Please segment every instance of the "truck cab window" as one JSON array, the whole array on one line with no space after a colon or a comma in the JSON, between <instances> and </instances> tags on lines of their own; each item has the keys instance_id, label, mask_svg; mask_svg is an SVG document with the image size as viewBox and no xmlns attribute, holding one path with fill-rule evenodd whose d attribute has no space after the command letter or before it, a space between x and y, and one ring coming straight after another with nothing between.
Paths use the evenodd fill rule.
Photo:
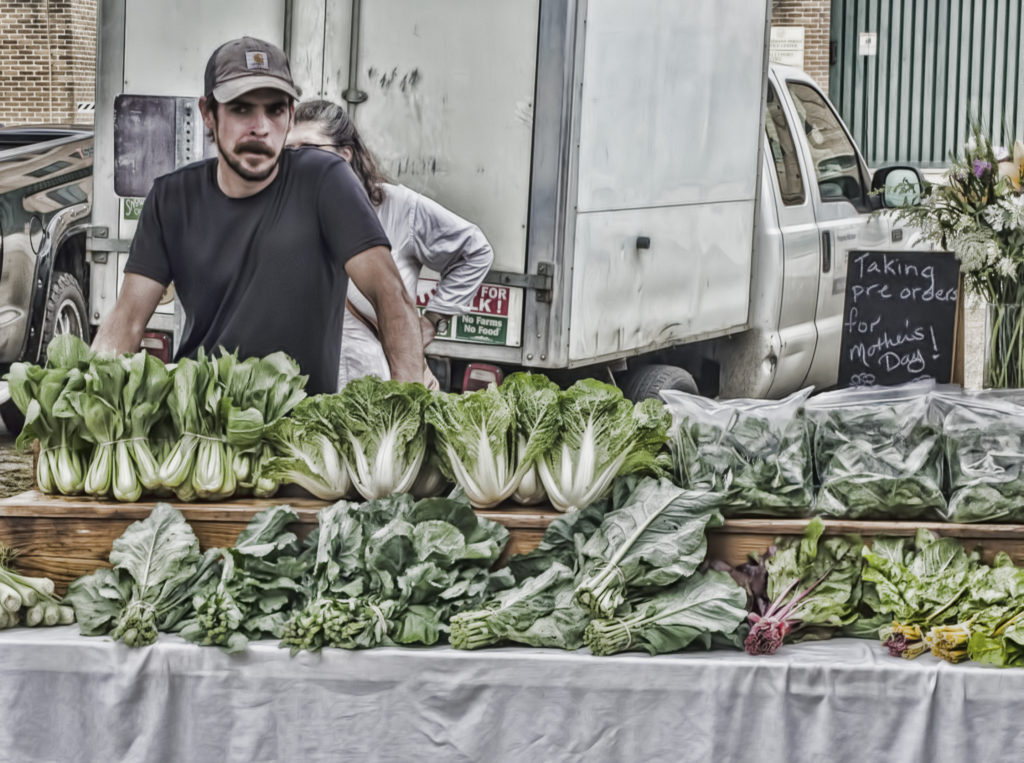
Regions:
<instances>
[{"instance_id":1,"label":"truck cab window","mask_svg":"<svg viewBox=\"0 0 1024 763\"><path fill-rule=\"evenodd\" d=\"M858 208L865 208L865 193L868 186L863 176L861 164L856 150L845 129L824 98L816 89L804 83L790 82L788 86L796 109L801 117L812 159L822 201L848 201Z\"/></svg>"},{"instance_id":2,"label":"truck cab window","mask_svg":"<svg viewBox=\"0 0 1024 763\"><path fill-rule=\"evenodd\" d=\"M796 149L782 105L772 84L770 82L768 87L765 129L783 203L788 206L804 204L805 200L805 192Z\"/></svg>"}]
</instances>

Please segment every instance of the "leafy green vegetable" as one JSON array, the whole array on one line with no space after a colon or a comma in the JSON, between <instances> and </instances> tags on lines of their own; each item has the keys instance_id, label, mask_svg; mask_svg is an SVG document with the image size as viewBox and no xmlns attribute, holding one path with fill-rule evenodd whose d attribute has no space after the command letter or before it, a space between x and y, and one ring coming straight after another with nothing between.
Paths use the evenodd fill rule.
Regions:
<instances>
[{"instance_id":1,"label":"leafy green vegetable","mask_svg":"<svg viewBox=\"0 0 1024 763\"><path fill-rule=\"evenodd\" d=\"M812 460L806 423L801 414L801 407L810 393L809 387L782 400L736 400L716 401L680 392L667 391L661 394L674 420L668 437L673 459L673 471L678 484L688 487L703 487L722 494L721 510L725 516L797 516L809 511L813 498Z\"/></svg>"},{"instance_id":2,"label":"leafy green vegetable","mask_svg":"<svg viewBox=\"0 0 1024 763\"><path fill-rule=\"evenodd\" d=\"M865 591L865 600L876 613L891 615L899 623L923 625L956 621L960 605L968 593L971 574L978 566L977 556L967 554L961 544L953 538L940 538L927 529L919 528L913 540L876 538L871 547L864 547L862 552L864 559L863 581L872 585L872 591Z\"/></svg>"},{"instance_id":3,"label":"leafy green vegetable","mask_svg":"<svg viewBox=\"0 0 1024 763\"><path fill-rule=\"evenodd\" d=\"M204 589L195 592L192 598L192 613L180 625L182 638L204 645L218 645L228 652L243 651L249 641L269 636L280 638L291 611L304 603L307 593L302 581L312 565L312 553L301 553L296 535L286 528L298 519L296 513L287 506L273 506L256 514L231 548L221 550L222 566L221 575Z\"/></svg>"},{"instance_id":4,"label":"leafy green vegetable","mask_svg":"<svg viewBox=\"0 0 1024 763\"><path fill-rule=\"evenodd\" d=\"M239 361L236 353L223 352L214 362L217 380L223 388L223 399L219 413L223 426L223 437L230 449L224 454L229 460L237 493L244 495L251 493L259 497L269 497L276 492L278 485L262 473L263 463L268 456L267 430L294 408L306 395L304 387L308 377L301 374L298 364L283 352L276 352L261 358L251 357Z\"/></svg>"},{"instance_id":5,"label":"leafy green vegetable","mask_svg":"<svg viewBox=\"0 0 1024 763\"><path fill-rule=\"evenodd\" d=\"M571 569L555 561L541 574L527 579L513 588L500 592L481 609L459 613L452 617L450 639L453 647L460 649L475 649L506 641L513 641L539 646L552 646L554 641L565 648L579 648L575 641L582 643L582 632L589 618L581 609L576 619L580 623L576 640L566 638L567 629L564 624L560 627L551 622L550 615L557 609L565 610L571 607L575 580L575 575Z\"/></svg>"},{"instance_id":6,"label":"leafy green vegetable","mask_svg":"<svg viewBox=\"0 0 1024 763\"><path fill-rule=\"evenodd\" d=\"M859 389L825 393L810 399L805 407L805 414L813 426L813 450L820 487L813 507L818 514L851 519L882 518L910 519L928 515L941 515L947 506L943 492L943 460L938 428L930 419L928 393L932 385L915 383L896 388Z\"/></svg>"},{"instance_id":7,"label":"leafy green vegetable","mask_svg":"<svg viewBox=\"0 0 1024 763\"><path fill-rule=\"evenodd\" d=\"M264 461L262 472L268 479L284 484L296 484L322 500L337 500L350 494L352 487L350 476L340 451L330 413L332 396L319 395L304 400L296 406L289 417L281 419L270 428L267 435L274 454Z\"/></svg>"},{"instance_id":8,"label":"leafy green vegetable","mask_svg":"<svg viewBox=\"0 0 1024 763\"><path fill-rule=\"evenodd\" d=\"M994 400L976 397L960 399L942 419L942 440L949 469L950 497L947 516L953 522L1024 522L1024 407L1006 399Z\"/></svg>"},{"instance_id":9,"label":"leafy green vegetable","mask_svg":"<svg viewBox=\"0 0 1024 763\"><path fill-rule=\"evenodd\" d=\"M74 609L83 635L109 635L131 646L145 646L154 642L158 632L171 630L188 610L191 593L216 575L218 553L211 551L201 557L195 535L180 513L168 504L159 503L146 519L134 523L114 542L110 557L113 570L103 569L73 581L69 588L67 600Z\"/></svg>"},{"instance_id":10,"label":"leafy green vegetable","mask_svg":"<svg viewBox=\"0 0 1024 763\"><path fill-rule=\"evenodd\" d=\"M517 372L506 377L499 389L508 400L515 413L515 462L522 476L511 497L518 503L528 505L544 502L546 495L537 466L538 461L553 445L558 437L559 387L544 375L522 372Z\"/></svg>"},{"instance_id":11,"label":"leafy green vegetable","mask_svg":"<svg viewBox=\"0 0 1024 763\"><path fill-rule=\"evenodd\" d=\"M508 571L489 571L507 542L508 532L499 524L476 516L466 500L431 498L414 501L409 495L397 495L359 505L342 501L320 512L313 569L308 581L309 600L303 609L294 613L284 629L281 645L295 652L331 646L346 648L408 643L434 644L446 629L452 614L479 605L488 597L514 582Z\"/></svg>"},{"instance_id":12,"label":"leafy green vegetable","mask_svg":"<svg viewBox=\"0 0 1024 763\"><path fill-rule=\"evenodd\" d=\"M697 573L649 597L631 600L629 613L617 618L596 619L586 628L585 643L595 655L610 655L624 651L642 649L652 654L678 651L699 642L705 648L710 648L713 634L732 635L741 627L747 614L745 592L724 572L710 570L703 573Z\"/></svg>"},{"instance_id":13,"label":"leafy green vegetable","mask_svg":"<svg viewBox=\"0 0 1024 763\"><path fill-rule=\"evenodd\" d=\"M0 542L0 630L17 625L23 621L27 626L68 624L74 621L74 614L70 607L63 606L54 595L54 583L49 578L25 576L14 571L10 566L16 554L13 550Z\"/></svg>"},{"instance_id":14,"label":"leafy green vegetable","mask_svg":"<svg viewBox=\"0 0 1024 763\"><path fill-rule=\"evenodd\" d=\"M441 458L441 467L448 478L461 487L471 504L479 509L493 507L508 499L517 488L523 476L532 467L531 463L518 463L516 450L517 434L516 412L509 400L493 383L484 389L462 394L444 394L435 397L426 414L427 420L434 429Z\"/></svg>"},{"instance_id":15,"label":"leafy green vegetable","mask_svg":"<svg viewBox=\"0 0 1024 763\"><path fill-rule=\"evenodd\" d=\"M604 497L616 476L636 473L658 475L657 454L664 447L671 416L660 401L648 399L636 404L624 398L619 388L591 379L582 379L560 394L558 409L558 440L539 460L538 467L542 483L554 508L560 511L574 511Z\"/></svg>"},{"instance_id":16,"label":"leafy green vegetable","mask_svg":"<svg viewBox=\"0 0 1024 763\"><path fill-rule=\"evenodd\" d=\"M745 650L752 654L772 654L786 642L806 638L826 638L857 619L861 594L862 542L855 536L824 538L824 523L815 517L808 524L800 539L777 538L775 552L766 559L768 608L762 611L751 612L748 618L753 624L744 642Z\"/></svg>"},{"instance_id":17,"label":"leafy green vegetable","mask_svg":"<svg viewBox=\"0 0 1024 763\"><path fill-rule=\"evenodd\" d=\"M1024 665L1024 628L1024 569L1015 567L1007 555L1001 551L996 556L992 566L979 565L972 571L968 581L968 593L959 602L958 622L935 625L921 635L922 640L935 655L951 662L957 662L969 658L980 662L999 666Z\"/></svg>"},{"instance_id":18,"label":"leafy green vegetable","mask_svg":"<svg viewBox=\"0 0 1024 763\"><path fill-rule=\"evenodd\" d=\"M57 336L48 347L46 368L24 363L14 363L6 376L13 401L26 418L16 442L18 447L27 451L35 440L39 440L40 452L36 468L36 484L42 492L75 495L84 491L86 473L85 462L91 446L84 438L82 425L68 401L71 394L83 389L87 383L85 373L93 356L88 347L78 338L70 334Z\"/></svg>"},{"instance_id":19,"label":"leafy green vegetable","mask_svg":"<svg viewBox=\"0 0 1024 763\"><path fill-rule=\"evenodd\" d=\"M611 618L624 602L628 589L665 586L692 574L704 559L706 552L706 527L721 525L722 518L716 507L717 498L707 491L683 489L666 480L647 478L636 483L633 491L622 498L622 503L606 515L599 529L581 549L587 566L576 592L577 601L596 616Z\"/></svg>"},{"instance_id":20,"label":"leafy green vegetable","mask_svg":"<svg viewBox=\"0 0 1024 763\"><path fill-rule=\"evenodd\" d=\"M337 405L343 415L336 417L343 457L356 490L367 500L385 497L394 493L407 493L418 477L426 452L426 428L423 415L432 395L422 384L379 379L375 377L364 377L348 383L337 397Z\"/></svg>"}]
</instances>

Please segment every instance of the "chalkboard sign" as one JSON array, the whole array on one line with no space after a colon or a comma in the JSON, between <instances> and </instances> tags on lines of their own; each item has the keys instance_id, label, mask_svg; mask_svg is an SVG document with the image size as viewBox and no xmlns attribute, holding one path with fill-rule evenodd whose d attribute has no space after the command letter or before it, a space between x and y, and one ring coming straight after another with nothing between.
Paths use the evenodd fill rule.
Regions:
<instances>
[{"instance_id":1,"label":"chalkboard sign","mask_svg":"<svg viewBox=\"0 0 1024 763\"><path fill-rule=\"evenodd\" d=\"M925 378L932 378L941 383L949 382L953 371L959 285L959 262L948 252L892 251L849 251L838 378L838 386L890 385Z\"/></svg>"}]
</instances>

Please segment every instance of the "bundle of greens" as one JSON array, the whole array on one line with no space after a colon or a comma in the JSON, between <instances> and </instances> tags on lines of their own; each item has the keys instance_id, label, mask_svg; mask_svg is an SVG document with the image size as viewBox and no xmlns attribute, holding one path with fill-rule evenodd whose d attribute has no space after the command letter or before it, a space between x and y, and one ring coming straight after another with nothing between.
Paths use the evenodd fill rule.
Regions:
<instances>
[{"instance_id":1,"label":"bundle of greens","mask_svg":"<svg viewBox=\"0 0 1024 763\"><path fill-rule=\"evenodd\" d=\"M343 501L321 511L318 531L310 540L316 544L314 566L307 580L309 595L307 606L293 615L284 629L281 645L294 653L328 646L348 648L391 644L435 644L454 613L475 606L513 582L509 571L490 572L508 539L507 531L499 524L477 517L466 500L431 498L416 501L407 495L397 495L359 505Z\"/></svg>"},{"instance_id":2,"label":"bundle of greens","mask_svg":"<svg viewBox=\"0 0 1024 763\"><path fill-rule=\"evenodd\" d=\"M817 517L808 523L801 539L777 539L773 552L766 556L764 563L767 573L767 607L754 610L748 616L752 626L743 644L749 654L774 654L785 642L816 638L827 638L857 619L861 594L862 542L855 536L824 538L824 524Z\"/></svg>"},{"instance_id":3,"label":"bundle of greens","mask_svg":"<svg viewBox=\"0 0 1024 763\"><path fill-rule=\"evenodd\" d=\"M14 550L0 543L0 630L18 625L23 622L29 626L43 625L47 626L64 625L74 622L74 612L70 607L62 605L58 599L54 597L54 583L49 578L20 575L11 568L16 555Z\"/></svg>"},{"instance_id":4,"label":"bundle of greens","mask_svg":"<svg viewBox=\"0 0 1024 763\"><path fill-rule=\"evenodd\" d=\"M893 623L887 643L891 653L906 657L913 657L929 648L935 656L954 663L969 659L1000 666L1021 665L1021 641L1024 634L1024 570L1014 566L1009 556L1001 552L995 556L993 566L979 565L972 568L966 579L963 593L956 598L955 609L951 607L936 615L929 614L928 620L911 624Z\"/></svg>"},{"instance_id":5,"label":"bundle of greens","mask_svg":"<svg viewBox=\"0 0 1024 763\"><path fill-rule=\"evenodd\" d=\"M624 397L618 388L592 379L582 379L560 394L557 415L557 440L539 457L538 468L543 486L553 507L562 512L578 510L605 496L616 476L632 474L660 475L662 471L657 460L658 453L665 445L671 417L660 401L648 399L635 404Z\"/></svg>"},{"instance_id":6,"label":"bundle of greens","mask_svg":"<svg viewBox=\"0 0 1024 763\"><path fill-rule=\"evenodd\" d=\"M113 496L116 500L129 502L138 500L144 489L156 489L159 485L158 468L149 443L150 430L165 416L164 401L171 384L170 373L161 361L144 352L132 356L110 357L95 356L91 358L85 377L85 387L66 395L66 405L83 425L83 438L93 444L84 486L85 493L98 497Z\"/></svg>"},{"instance_id":7,"label":"bundle of greens","mask_svg":"<svg viewBox=\"0 0 1024 763\"><path fill-rule=\"evenodd\" d=\"M277 491L277 481L264 470L269 431L304 398L305 376L300 375L298 365L282 353L239 361L237 355L222 351L218 358L208 357L200 347L196 359L184 358L174 368L168 406L176 437L173 447L161 464L159 474L162 486L172 491L181 501L223 499L240 493L268 497Z\"/></svg>"},{"instance_id":8,"label":"bundle of greens","mask_svg":"<svg viewBox=\"0 0 1024 763\"><path fill-rule=\"evenodd\" d=\"M42 492L69 495L82 494L85 484L85 466L91 447L84 437L82 424L68 402L68 395L84 388L86 383L85 375L92 357L91 350L79 339L71 335L60 335L50 343L45 367L15 362L6 376L13 401L26 419L15 445L26 451L38 439L40 450L36 466L36 484Z\"/></svg>"},{"instance_id":9,"label":"bundle of greens","mask_svg":"<svg viewBox=\"0 0 1024 763\"><path fill-rule=\"evenodd\" d=\"M942 440L949 472L949 486L950 494L947 517L951 521L963 523L976 522L1024 522L1024 406L1005 398L994 399L988 396L977 395L972 397L962 396L951 405L942 419Z\"/></svg>"},{"instance_id":10,"label":"bundle of greens","mask_svg":"<svg viewBox=\"0 0 1024 763\"><path fill-rule=\"evenodd\" d=\"M191 596L192 610L180 624L180 635L187 640L203 645L216 645L230 653L244 650L249 641L267 637L280 638L290 614L304 603L306 592L302 582L312 565L312 552L300 550L297 536L286 527L297 520L295 512L287 506L274 506L259 512L239 536L234 546L219 551L222 562L220 575Z\"/></svg>"},{"instance_id":11,"label":"bundle of greens","mask_svg":"<svg viewBox=\"0 0 1024 763\"><path fill-rule=\"evenodd\" d=\"M919 528L914 539L875 537L871 546L863 548L864 566L862 576L864 583L863 601L870 610L894 621L879 633L892 655L912 658L925 651L924 634L934 626L960 622L962 608L968 600L971 579L979 565L977 554L967 554L961 544L953 538L940 538L925 528Z\"/></svg>"},{"instance_id":12,"label":"bundle of greens","mask_svg":"<svg viewBox=\"0 0 1024 763\"><path fill-rule=\"evenodd\" d=\"M807 513L813 501L813 472L810 444L802 407L812 389L807 388L778 401L744 399L720 401L676 391L663 391L662 396L673 419L669 440L675 480L684 487L703 487L722 494L721 510L725 516L797 516Z\"/></svg>"},{"instance_id":13,"label":"bundle of greens","mask_svg":"<svg viewBox=\"0 0 1024 763\"><path fill-rule=\"evenodd\" d=\"M1015 567L1007 554L1000 552L995 555L992 567L981 568L972 576L968 601L963 608L971 614L960 624L966 633L967 655L974 661L1004 667L1024 667L1024 569ZM934 633L930 634L933 652L947 659L952 655L962 654L963 642L959 632L952 641L948 634ZM946 640L940 642L940 635L946 635Z\"/></svg>"},{"instance_id":14,"label":"bundle of greens","mask_svg":"<svg viewBox=\"0 0 1024 763\"><path fill-rule=\"evenodd\" d=\"M511 497L519 504L529 505L543 502L547 498L537 466L540 459L553 445L558 436L559 389L557 385L542 374L519 372L505 378L500 388L503 395L508 399L515 414L515 461L522 475Z\"/></svg>"},{"instance_id":15,"label":"bundle of greens","mask_svg":"<svg viewBox=\"0 0 1024 763\"><path fill-rule=\"evenodd\" d=\"M301 374L298 364L283 352L273 353L261 358L251 357L239 362L236 354L223 352L215 361L216 376L224 391L220 414L224 424L225 458L230 456L237 494L242 495L252 494L258 497L271 497L277 490L279 483L263 474L263 464L269 456L267 432L305 398L304 386L308 377Z\"/></svg>"},{"instance_id":16,"label":"bundle of greens","mask_svg":"<svg viewBox=\"0 0 1024 763\"><path fill-rule=\"evenodd\" d=\"M739 642L739 633L747 615L746 594L726 572L710 570L696 573L650 596L630 600L628 612L618 617L594 619L586 629L585 643L595 655L610 655L625 651L642 649L653 655L678 651L697 644L709 649L715 636L734 642Z\"/></svg>"},{"instance_id":17,"label":"bundle of greens","mask_svg":"<svg viewBox=\"0 0 1024 763\"><path fill-rule=\"evenodd\" d=\"M334 420L337 428L337 439L348 473L357 492L368 501L398 493L408 493L420 474L427 447L427 432L424 415L432 394L421 383L403 382L392 380L383 381L375 377L365 377L349 382L336 397L337 414Z\"/></svg>"},{"instance_id":18,"label":"bundle of greens","mask_svg":"<svg viewBox=\"0 0 1024 763\"><path fill-rule=\"evenodd\" d=\"M266 431L272 454L263 462L261 476L282 484L296 484L321 500L338 500L352 493L352 484L348 469L341 454L334 423L336 395L318 395L301 401L288 417L279 420Z\"/></svg>"},{"instance_id":19,"label":"bundle of greens","mask_svg":"<svg viewBox=\"0 0 1024 763\"><path fill-rule=\"evenodd\" d=\"M583 646L583 635L591 617L589 612L575 601L575 589L585 558L581 550L601 524L615 499L604 499L576 512L560 515L547 528L537 548L528 553L511 556L508 566L516 581L515 587L499 593L478 609L459 613L451 619L450 641L455 648L474 649L504 642L514 642L533 646L576 650ZM624 477L615 484L613 491L628 494L637 480Z\"/></svg>"},{"instance_id":20,"label":"bundle of greens","mask_svg":"<svg viewBox=\"0 0 1024 763\"><path fill-rule=\"evenodd\" d=\"M180 501L188 502L200 498L212 499L228 497L234 494L237 482L223 437L225 427L222 415L223 386L218 383L215 366L201 348L196 359L184 358L178 362L172 374L172 387L166 400L177 438L170 452L160 466L159 477L162 486L174 492Z\"/></svg>"},{"instance_id":21,"label":"bundle of greens","mask_svg":"<svg viewBox=\"0 0 1024 763\"><path fill-rule=\"evenodd\" d=\"M890 518L906 519L942 515L946 506L943 490L943 461L938 426L931 421L929 397L933 382L916 382L899 387L851 389L825 393L810 399L805 406L805 413L813 428L813 450L820 487L813 507L816 513L849 519Z\"/></svg>"},{"instance_id":22,"label":"bundle of greens","mask_svg":"<svg viewBox=\"0 0 1024 763\"><path fill-rule=\"evenodd\" d=\"M172 631L189 611L193 592L203 587L216 577L220 554L214 550L200 556L198 542L191 528L179 512L168 504L159 503L146 519L134 523L114 542L110 558L113 569L104 568L71 582L66 600L73 607L83 635L109 635L131 647L153 644L159 631Z\"/></svg>"},{"instance_id":23,"label":"bundle of greens","mask_svg":"<svg viewBox=\"0 0 1024 763\"><path fill-rule=\"evenodd\" d=\"M559 562L553 562L550 567L537 576L528 578L513 588L500 592L480 609L458 613L451 618L451 645L459 649L475 649L507 641L512 641L539 646L551 646L555 639L566 648L577 648L562 637L564 630L537 625L539 621L550 620L549 616L557 609L570 606L574 589L575 576L572 570Z\"/></svg>"},{"instance_id":24,"label":"bundle of greens","mask_svg":"<svg viewBox=\"0 0 1024 763\"><path fill-rule=\"evenodd\" d=\"M994 612L983 612L968 631L967 651L970 659L981 663L1004 667L1024 667L1024 604L1012 611L1002 614ZM958 653L962 647L960 642L954 647Z\"/></svg>"},{"instance_id":25,"label":"bundle of greens","mask_svg":"<svg viewBox=\"0 0 1024 763\"><path fill-rule=\"evenodd\" d=\"M723 519L717 508L717 496L704 490L685 490L664 479L646 478L632 483L632 490L616 497L619 502L606 514L600 527L581 549L586 568L576 590L576 600L596 617L612 618L626 599L627 592L639 589L664 587L693 574L704 559L706 552L706 528L720 525Z\"/></svg>"},{"instance_id":26,"label":"bundle of greens","mask_svg":"<svg viewBox=\"0 0 1024 763\"><path fill-rule=\"evenodd\" d=\"M445 394L436 396L427 410L426 417L434 431L442 470L449 479L462 489L473 507L489 508L504 502L516 491L523 477L534 465L529 462L519 462L517 455L517 412L511 400L493 384L484 389L462 394Z\"/></svg>"}]
</instances>

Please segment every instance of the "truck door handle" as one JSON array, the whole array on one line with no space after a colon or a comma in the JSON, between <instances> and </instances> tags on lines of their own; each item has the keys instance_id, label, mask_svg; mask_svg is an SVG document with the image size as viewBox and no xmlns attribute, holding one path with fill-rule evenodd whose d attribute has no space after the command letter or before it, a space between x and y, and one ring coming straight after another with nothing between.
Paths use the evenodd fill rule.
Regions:
<instances>
[{"instance_id":1,"label":"truck door handle","mask_svg":"<svg viewBox=\"0 0 1024 763\"><path fill-rule=\"evenodd\" d=\"M829 273L832 268L832 248L830 232L824 231L822 234L822 273Z\"/></svg>"}]
</instances>

